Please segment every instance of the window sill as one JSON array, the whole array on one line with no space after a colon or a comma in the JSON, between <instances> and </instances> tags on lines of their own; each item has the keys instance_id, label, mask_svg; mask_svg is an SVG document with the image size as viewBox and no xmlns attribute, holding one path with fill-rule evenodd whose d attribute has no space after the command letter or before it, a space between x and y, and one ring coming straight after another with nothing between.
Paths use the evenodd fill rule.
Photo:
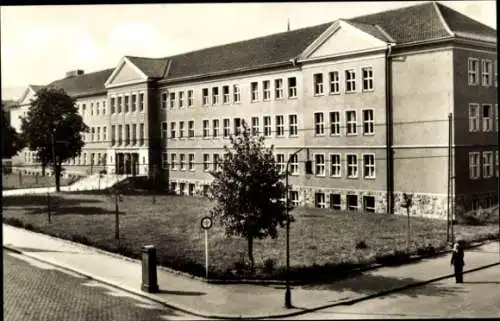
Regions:
<instances>
[{"instance_id":1,"label":"window sill","mask_svg":"<svg viewBox=\"0 0 500 321\"><path fill-rule=\"evenodd\" d=\"M342 135L340 134L330 134L330 137L339 137Z\"/></svg>"},{"instance_id":2,"label":"window sill","mask_svg":"<svg viewBox=\"0 0 500 321\"><path fill-rule=\"evenodd\" d=\"M326 95L323 93L316 93L312 96L317 97L321 97Z\"/></svg>"},{"instance_id":3,"label":"window sill","mask_svg":"<svg viewBox=\"0 0 500 321\"><path fill-rule=\"evenodd\" d=\"M357 175L356 177L352 176L351 177L347 176L346 179L358 179Z\"/></svg>"},{"instance_id":4,"label":"window sill","mask_svg":"<svg viewBox=\"0 0 500 321\"><path fill-rule=\"evenodd\" d=\"M289 100L295 100L299 98L296 96L292 96L294 97L288 97Z\"/></svg>"},{"instance_id":5,"label":"window sill","mask_svg":"<svg viewBox=\"0 0 500 321\"><path fill-rule=\"evenodd\" d=\"M329 95L331 96L340 95L340 92L330 92Z\"/></svg>"},{"instance_id":6,"label":"window sill","mask_svg":"<svg viewBox=\"0 0 500 321\"><path fill-rule=\"evenodd\" d=\"M352 137L353 136L358 136L358 134L356 133L346 133L346 136Z\"/></svg>"},{"instance_id":7,"label":"window sill","mask_svg":"<svg viewBox=\"0 0 500 321\"><path fill-rule=\"evenodd\" d=\"M343 177L341 175L337 176L332 176L331 174L330 178L334 178L339 179Z\"/></svg>"},{"instance_id":8,"label":"window sill","mask_svg":"<svg viewBox=\"0 0 500 321\"><path fill-rule=\"evenodd\" d=\"M374 133L363 133L363 136L373 136L376 134Z\"/></svg>"},{"instance_id":9,"label":"window sill","mask_svg":"<svg viewBox=\"0 0 500 321\"><path fill-rule=\"evenodd\" d=\"M358 92L354 90L355 91L345 91L345 94L354 94Z\"/></svg>"},{"instance_id":10,"label":"window sill","mask_svg":"<svg viewBox=\"0 0 500 321\"><path fill-rule=\"evenodd\" d=\"M363 177L363 179L368 180L374 180L377 178L375 177Z\"/></svg>"},{"instance_id":11,"label":"window sill","mask_svg":"<svg viewBox=\"0 0 500 321\"><path fill-rule=\"evenodd\" d=\"M374 89L363 89L362 91L363 93L367 93L374 92Z\"/></svg>"}]
</instances>

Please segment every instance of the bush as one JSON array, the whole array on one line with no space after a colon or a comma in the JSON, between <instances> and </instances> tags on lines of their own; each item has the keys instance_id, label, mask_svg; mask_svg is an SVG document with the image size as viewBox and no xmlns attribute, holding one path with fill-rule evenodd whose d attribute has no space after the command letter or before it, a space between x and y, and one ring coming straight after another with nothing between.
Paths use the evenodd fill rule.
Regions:
<instances>
[{"instance_id":1,"label":"bush","mask_svg":"<svg viewBox=\"0 0 500 321\"><path fill-rule=\"evenodd\" d=\"M9 225L16 227L24 227L24 223L19 219L15 218L9 218L3 217L3 222Z\"/></svg>"},{"instance_id":2,"label":"bush","mask_svg":"<svg viewBox=\"0 0 500 321\"><path fill-rule=\"evenodd\" d=\"M78 243L80 243L86 245L90 245L91 243L85 236L81 236L77 234L72 234L71 237L71 241Z\"/></svg>"},{"instance_id":3,"label":"bush","mask_svg":"<svg viewBox=\"0 0 500 321\"><path fill-rule=\"evenodd\" d=\"M364 240L362 240L358 242L357 243L355 247L357 249L367 249L368 247L368 246Z\"/></svg>"},{"instance_id":4,"label":"bush","mask_svg":"<svg viewBox=\"0 0 500 321\"><path fill-rule=\"evenodd\" d=\"M274 259L270 258L269 258L265 260L264 259L263 268L263 272L267 274L272 274L275 270L276 265L276 261Z\"/></svg>"}]
</instances>

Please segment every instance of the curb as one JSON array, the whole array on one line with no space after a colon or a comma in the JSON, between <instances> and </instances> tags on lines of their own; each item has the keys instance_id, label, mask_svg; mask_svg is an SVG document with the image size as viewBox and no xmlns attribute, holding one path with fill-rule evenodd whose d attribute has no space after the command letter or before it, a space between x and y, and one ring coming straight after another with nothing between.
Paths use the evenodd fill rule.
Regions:
<instances>
[{"instance_id":1,"label":"curb","mask_svg":"<svg viewBox=\"0 0 500 321\"><path fill-rule=\"evenodd\" d=\"M29 257L35 260L61 268L118 289L150 300L160 304L166 307L199 317L213 319L223 319L227 320L244 319L251 320L290 317L301 315L337 306L350 305L367 300L419 286L453 277L454 273L439 277L402 286L388 290L366 295L361 295L351 299L340 300L336 302L316 307L304 309L297 311L272 315L252 316L239 316L208 314L198 312L184 306L168 303L164 300L158 298L153 295L146 292L139 291L138 289L122 285L118 283L112 282L100 277L60 263L55 262L51 260L42 259L17 249L11 246L3 245L4 249ZM473 272L492 267L500 264L500 262L496 262L468 270L464 270L463 274Z\"/></svg>"}]
</instances>

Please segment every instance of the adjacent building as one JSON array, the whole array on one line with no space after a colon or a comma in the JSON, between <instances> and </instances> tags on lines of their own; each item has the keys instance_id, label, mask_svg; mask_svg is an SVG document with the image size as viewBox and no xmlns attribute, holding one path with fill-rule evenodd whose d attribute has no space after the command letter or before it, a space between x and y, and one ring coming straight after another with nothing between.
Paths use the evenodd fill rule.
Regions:
<instances>
[{"instance_id":1,"label":"adjacent building","mask_svg":"<svg viewBox=\"0 0 500 321\"><path fill-rule=\"evenodd\" d=\"M229 135L239 131L244 120L255 135L264 135L268 144L275 146L276 160L283 169L291 154L300 148L305 149L291 159L291 198L296 205L377 212L401 212L402 193L413 193L415 205L412 210L415 214L446 217L447 201L453 201L469 210L498 204L498 128L496 31L437 2L429 3L333 22L163 58L123 57L115 68L87 74L76 71L48 85L63 88L77 100L77 106L91 132L85 135L86 145L80 156L66 164L66 170L89 174L99 168L111 173L161 176L167 180L172 191L180 194L199 195L205 194L212 179L209 171L216 169ZM30 85L17 108L12 110L12 124L16 126L36 88ZM17 162L30 163L29 151L19 153ZM306 174L303 165L306 160L313 160L313 174Z\"/></svg>"}]
</instances>

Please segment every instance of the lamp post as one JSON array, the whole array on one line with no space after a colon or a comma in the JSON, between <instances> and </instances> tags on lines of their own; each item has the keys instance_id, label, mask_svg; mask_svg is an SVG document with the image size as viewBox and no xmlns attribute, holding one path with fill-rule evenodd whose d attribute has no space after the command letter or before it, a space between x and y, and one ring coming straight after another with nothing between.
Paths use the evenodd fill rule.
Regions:
<instances>
[{"instance_id":1,"label":"lamp post","mask_svg":"<svg viewBox=\"0 0 500 321\"><path fill-rule=\"evenodd\" d=\"M285 303L285 308L292 308L291 298L290 279L290 247L289 243L290 233L290 224L289 207L288 202L289 204L289 193L288 189L289 189L288 179L289 173L288 171L290 162L293 157L303 150L303 147L298 150L290 155L288 160L286 164L286 168L285 172L286 174L285 183L286 193L285 197L286 201L286 216L287 220L286 225L286 280Z\"/></svg>"}]
</instances>

